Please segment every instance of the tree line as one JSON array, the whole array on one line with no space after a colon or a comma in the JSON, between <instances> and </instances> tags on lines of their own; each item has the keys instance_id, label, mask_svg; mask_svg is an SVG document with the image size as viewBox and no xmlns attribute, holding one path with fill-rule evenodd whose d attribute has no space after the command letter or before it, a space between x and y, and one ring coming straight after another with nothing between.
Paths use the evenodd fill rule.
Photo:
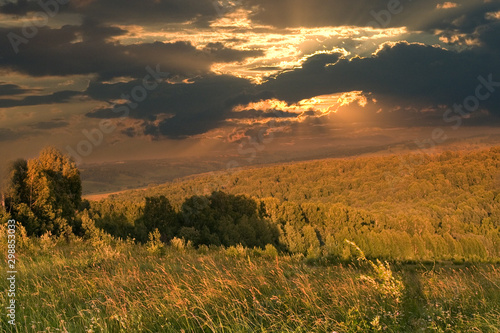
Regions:
<instances>
[{"instance_id":1,"label":"tree line","mask_svg":"<svg viewBox=\"0 0 500 333\"><path fill-rule=\"evenodd\" d=\"M81 216L84 211L99 228L116 237L134 239L139 242L147 241L149 233L158 230L164 243L176 237L191 241L195 245L237 245L264 247L268 243L283 251L302 254L311 258L327 257L348 260L355 255L343 240L348 239L359 245L368 257L401 260L498 260L500 256L500 148L492 148L470 152L446 152L441 154L370 157L313 161L235 171L230 174L216 174L191 177L142 191L132 191L97 202L82 201L77 168L68 159L52 150L42 152L39 158L47 162L18 161L12 166L5 205L7 212L25 225L30 234L37 235L47 231L54 233L68 232L81 233ZM401 163L412 159L412 164Z\"/></svg>"}]
</instances>

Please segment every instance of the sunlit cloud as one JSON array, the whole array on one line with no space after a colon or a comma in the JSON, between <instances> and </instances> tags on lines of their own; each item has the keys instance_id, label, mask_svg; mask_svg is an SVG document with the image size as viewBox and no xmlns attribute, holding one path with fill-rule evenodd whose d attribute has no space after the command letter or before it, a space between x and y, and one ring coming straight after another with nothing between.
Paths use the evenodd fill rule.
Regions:
<instances>
[{"instance_id":1,"label":"sunlit cloud","mask_svg":"<svg viewBox=\"0 0 500 333\"><path fill-rule=\"evenodd\" d=\"M284 70L300 66L304 57L317 52L328 51L335 49L350 53L347 48L356 53L372 52L374 48L383 41L390 40L398 40L409 33L405 27L382 29L376 29L369 27L342 26L338 27L302 28L279 29L254 23L249 18L250 10L238 9L219 18L206 28L191 28L189 24L157 27L153 28L135 25L118 25L120 29L127 31L125 35L115 36L113 40L124 45L156 41L167 42L188 41L198 48L204 47L210 43L221 42L227 47L237 50L265 50L265 55L258 57L248 58L241 62L229 63L214 63L210 69L216 74L228 74L250 79L256 83L260 83L266 77Z\"/></svg>"},{"instance_id":2,"label":"sunlit cloud","mask_svg":"<svg viewBox=\"0 0 500 333\"><path fill-rule=\"evenodd\" d=\"M500 20L500 11L496 11L498 12L491 12L486 14L486 19L491 20Z\"/></svg>"},{"instance_id":3,"label":"sunlit cloud","mask_svg":"<svg viewBox=\"0 0 500 333\"><path fill-rule=\"evenodd\" d=\"M215 29L236 29L234 28L243 29L249 29L255 26L249 18L251 11L240 8L238 10L230 12L223 16L218 19L209 26ZM262 28L265 26L257 26Z\"/></svg>"},{"instance_id":4,"label":"sunlit cloud","mask_svg":"<svg viewBox=\"0 0 500 333\"><path fill-rule=\"evenodd\" d=\"M447 44L457 44L469 47L476 46L480 46L481 42L476 38L470 35L466 34L455 33L457 34L449 35L443 35L439 37L439 40Z\"/></svg>"},{"instance_id":5,"label":"sunlit cloud","mask_svg":"<svg viewBox=\"0 0 500 333\"><path fill-rule=\"evenodd\" d=\"M441 9L447 9L456 8L460 6L459 4L452 2L445 2L441 4L437 4L436 8Z\"/></svg>"},{"instance_id":6,"label":"sunlit cloud","mask_svg":"<svg viewBox=\"0 0 500 333\"><path fill-rule=\"evenodd\" d=\"M354 92L350 92L342 94L337 101L337 103L341 103L337 109L343 106L349 105L355 102L357 102L359 106L364 107L367 105L368 101L366 97L367 96L364 96L362 91L352 91Z\"/></svg>"},{"instance_id":7,"label":"sunlit cloud","mask_svg":"<svg viewBox=\"0 0 500 333\"><path fill-rule=\"evenodd\" d=\"M366 107L368 100L362 91L353 91L340 94L336 94L316 96L309 99L305 99L293 104L288 104L287 102L276 99L269 99L257 102L249 103L245 105L239 105L233 108L233 112L240 112L252 110L265 111L282 111L297 114L297 120L301 120L303 116L310 115L309 111L315 111L317 115L321 115L338 112L340 108L348 106L355 103L362 107Z\"/></svg>"},{"instance_id":8,"label":"sunlit cloud","mask_svg":"<svg viewBox=\"0 0 500 333\"><path fill-rule=\"evenodd\" d=\"M257 1L253 8L251 3L234 1L219 14L210 2L174 1L171 9L162 1L152 1L143 10L140 3L127 1L119 2L95 0L74 0L22 47L23 53L4 62L0 75L5 109L0 110L1 125L26 130L26 137L40 138L50 129L60 138L68 135L68 141L81 139L81 131L93 127L100 119L88 119L96 111L110 109L100 117L110 119L118 128L108 139L109 144L127 143L141 148L141 141L151 143L173 140L178 148L186 140L209 140L208 148L215 142L234 142L250 136L249 132L268 126L266 132L293 133L293 140L300 140L296 134L323 128L336 128L354 123L384 128L384 124L407 126L409 114L423 114L434 122L433 114L448 107L436 108L436 103L444 104L457 101L474 92L478 75L497 74L499 8L496 1L470 1L406 2L402 12L392 16L381 28L369 27L371 9L383 10L387 3L377 9L375 1L365 7L344 3L324 3L325 7L295 3L294 7L280 8L278 2ZM143 80L145 66L153 67L159 63L163 71L175 74L163 81L127 119L116 119L109 107L114 104L124 105L130 102L122 96L129 94L136 80ZM4 36L14 28L19 32L24 24L42 25L41 17L21 6L17 15L0 14L0 28ZM57 100L40 98L62 91L72 91L75 95ZM493 113L498 103L498 96L483 103ZM38 105L15 103L26 98L37 101ZM39 8L35 1L29 1L36 12ZM339 10L334 13L324 8Z\"/></svg>"}]
</instances>

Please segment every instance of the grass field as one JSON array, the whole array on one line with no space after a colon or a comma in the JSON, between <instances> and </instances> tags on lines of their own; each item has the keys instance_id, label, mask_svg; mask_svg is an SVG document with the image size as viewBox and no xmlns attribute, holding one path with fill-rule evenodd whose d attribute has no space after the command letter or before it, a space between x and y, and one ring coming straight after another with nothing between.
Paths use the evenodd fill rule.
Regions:
<instances>
[{"instance_id":1,"label":"grass field","mask_svg":"<svg viewBox=\"0 0 500 333\"><path fill-rule=\"evenodd\" d=\"M17 325L13 330L4 314L1 320L1 331L28 332L377 332L500 332L500 266L483 264L454 265L450 264L387 264L363 260L347 263L309 262L302 256L277 255L275 248L259 250L240 247L191 249L179 241L168 247L154 241L142 246L101 236L88 240L75 239L69 244L45 237L34 240L24 238L18 239L17 286ZM7 304L6 293L0 293L1 304ZM0 288L7 290L7 280L1 279Z\"/></svg>"}]
</instances>

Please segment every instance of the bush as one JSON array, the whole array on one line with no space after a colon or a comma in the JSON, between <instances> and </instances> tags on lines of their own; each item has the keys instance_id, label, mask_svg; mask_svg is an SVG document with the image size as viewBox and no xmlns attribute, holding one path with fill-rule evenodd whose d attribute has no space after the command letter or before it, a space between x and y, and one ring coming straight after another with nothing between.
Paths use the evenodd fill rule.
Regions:
<instances>
[{"instance_id":1,"label":"bush","mask_svg":"<svg viewBox=\"0 0 500 333\"><path fill-rule=\"evenodd\" d=\"M271 244L267 244L265 247L264 252L263 251L264 256L265 256L269 258L277 258L279 254L277 249Z\"/></svg>"},{"instance_id":2,"label":"bush","mask_svg":"<svg viewBox=\"0 0 500 333\"><path fill-rule=\"evenodd\" d=\"M187 243L185 239L181 238L174 237L170 242L171 247L179 251L185 251L183 250L192 248L192 243L188 239Z\"/></svg>"},{"instance_id":3,"label":"bush","mask_svg":"<svg viewBox=\"0 0 500 333\"><path fill-rule=\"evenodd\" d=\"M149 253L153 255L164 255L166 251L165 250L165 245L161 240L161 235L158 229L153 230L155 231L149 233L148 237L149 239L147 243L146 244L146 248Z\"/></svg>"}]
</instances>

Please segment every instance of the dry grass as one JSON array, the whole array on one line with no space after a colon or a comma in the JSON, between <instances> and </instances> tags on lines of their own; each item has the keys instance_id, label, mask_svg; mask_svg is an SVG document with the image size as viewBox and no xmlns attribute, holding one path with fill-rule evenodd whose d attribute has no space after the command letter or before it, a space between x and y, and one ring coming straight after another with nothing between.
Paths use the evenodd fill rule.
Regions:
<instances>
[{"instance_id":1,"label":"dry grass","mask_svg":"<svg viewBox=\"0 0 500 333\"><path fill-rule=\"evenodd\" d=\"M149 251L147 247L124 242L93 245L87 241L76 240L71 245L61 244L44 249L33 243L30 250L22 249L18 264L17 326L15 332L368 332L372 331L403 332L500 332L500 270L498 266L445 267L438 269L403 266L395 270L383 265L377 268L388 270L392 284L380 278L384 273L367 264L346 265L308 264L302 257L282 256L276 257L274 251L252 250L242 248L193 250L188 247L166 248L161 253ZM403 284L399 291L387 292L385 287ZM10 331L4 314L1 321L2 331ZM0 295L2 304L6 304L6 292ZM1 279L0 288L6 289L6 280Z\"/></svg>"}]
</instances>

